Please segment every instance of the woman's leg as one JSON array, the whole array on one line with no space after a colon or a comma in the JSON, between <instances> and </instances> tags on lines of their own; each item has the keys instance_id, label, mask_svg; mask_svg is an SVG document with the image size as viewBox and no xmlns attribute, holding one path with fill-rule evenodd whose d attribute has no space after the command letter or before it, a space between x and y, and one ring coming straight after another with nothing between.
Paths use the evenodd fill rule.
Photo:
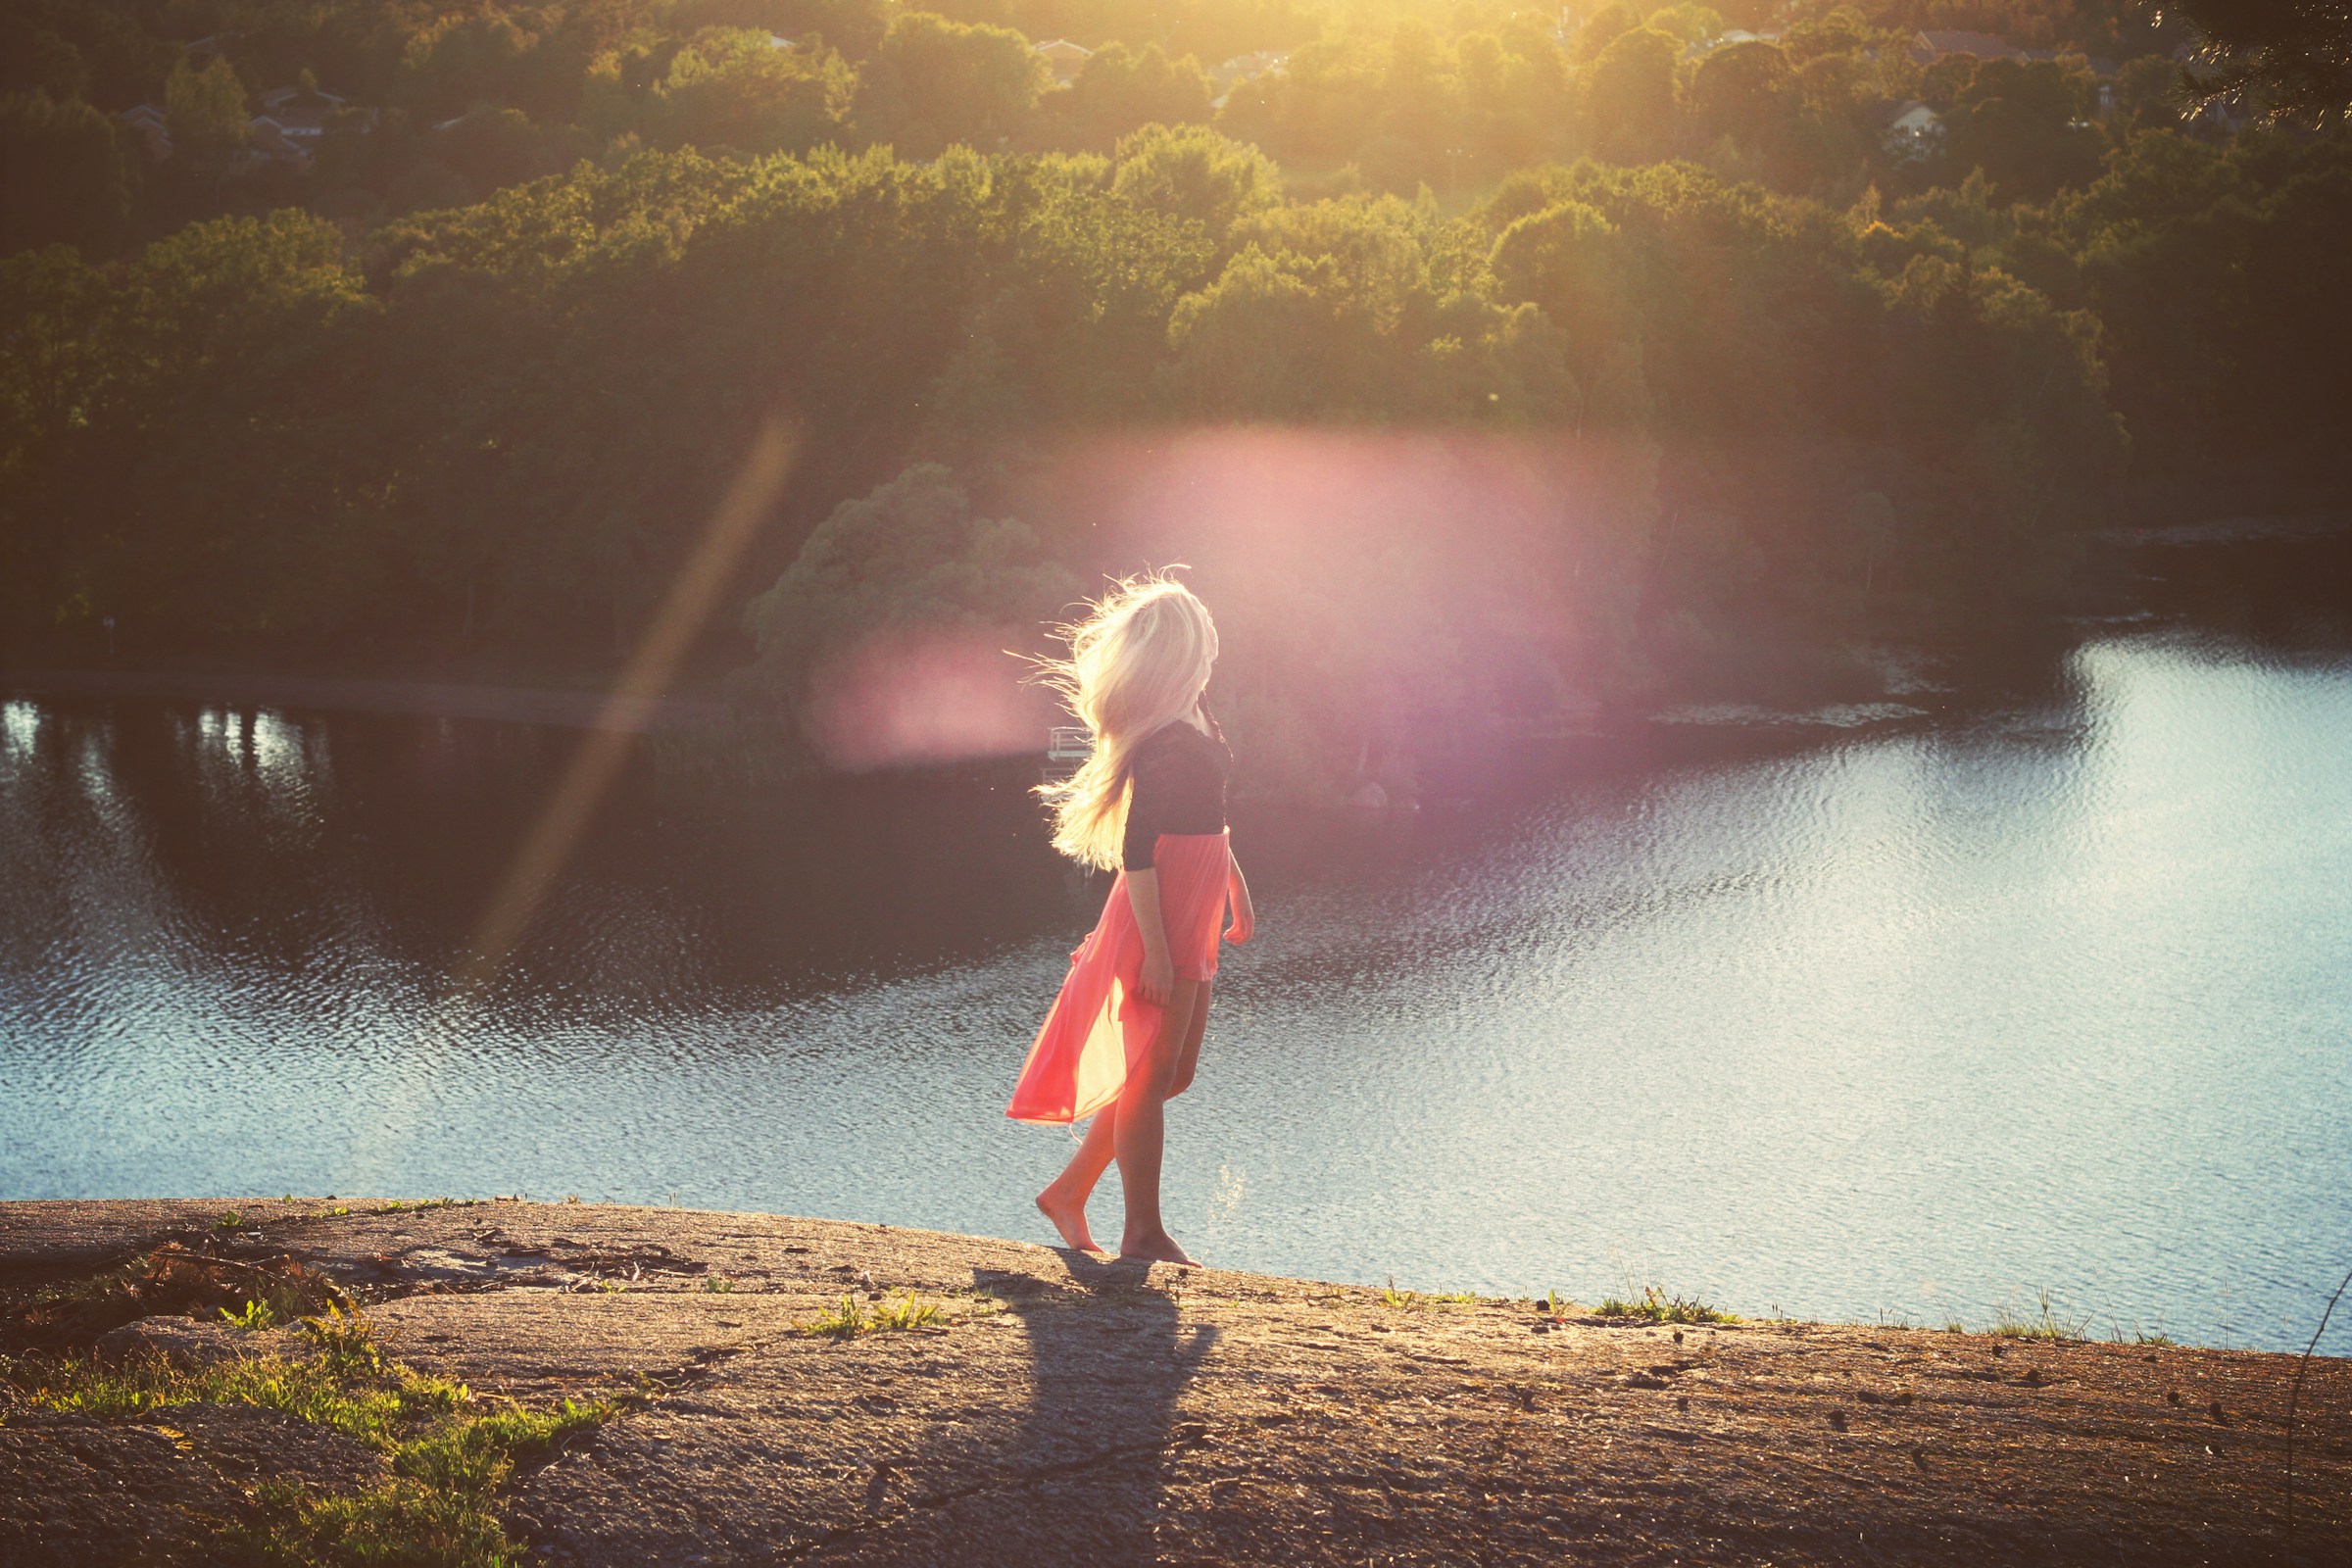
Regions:
<instances>
[{"instance_id":1,"label":"woman's leg","mask_svg":"<svg viewBox=\"0 0 2352 1568\"><path fill-rule=\"evenodd\" d=\"M1069 1248L1096 1252L1102 1250L1092 1238L1085 1215L1086 1204L1099 1180L1113 1157L1117 1107L1115 1102L1095 1114L1085 1137L1062 1172L1036 1199L1037 1207L1054 1226Z\"/></svg>"},{"instance_id":2,"label":"woman's leg","mask_svg":"<svg viewBox=\"0 0 2352 1568\"><path fill-rule=\"evenodd\" d=\"M1174 1076L1169 1089L1169 1099L1181 1094L1193 1083L1209 1010L1213 980L1200 981L1199 1000L1179 1054Z\"/></svg>"},{"instance_id":3,"label":"woman's leg","mask_svg":"<svg viewBox=\"0 0 2352 1568\"><path fill-rule=\"evenodd\" d=\"M1195 1016L1203 1011L1205 982L1177 980L1144 1069L1130 1075L1118 1102L1112 1137L1125 1201L1125 1224L1119 1254L1188 1264L1192 1261L1167 1234L1159 1211L1160 1181L1164 1141L1164 1106L1185 1043L1192 1036Z\"/></svg>"}]
</instances>

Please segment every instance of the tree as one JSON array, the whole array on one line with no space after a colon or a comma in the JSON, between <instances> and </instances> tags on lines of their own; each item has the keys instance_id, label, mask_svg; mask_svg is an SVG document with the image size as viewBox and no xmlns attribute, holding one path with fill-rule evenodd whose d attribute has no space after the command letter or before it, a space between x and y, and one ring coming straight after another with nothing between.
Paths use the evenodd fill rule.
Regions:
<instances>
[{"instance_id":1,"label":"tree","mask_svg":"<svg viewBox=\"0 0 2352 1568\"><path fill-rule=\"evenodd\" d=\"M1797 108L1796 74L1787 55L1774 43L1752 39L1718 49L1706 56L1691 78L1688 107L1701 135L1709 141L1725 135L1750 147L1778 146L1790 130Z\"/></svg>"},{"instance_id":2,"label":"tree","mask_svg":"<svg viewBox=\"0 0 2352 1568\"><path fill-rule=\"evenodd\" d=\"M916 464L863 497L842 503L811 532L786 570L746 608L743 621L759 652L748 678L790 710L804 712L812 680L826 664L875 638L962 627L1002 632L1032 627L1075 596L1076 580L1064 567L1044 558L1035 534L1019 520L980 518L950 471L937 464Z\"/></svg>"},{"instance_id":3,"label":"tree","mask_svg":"<svg viewBox=\"0 0 2352 1568\"><path fill-rule=\"evenodd\" d=\"M1641 339L1628 285L1624 239L1617 225L1596 207L1576 200L1564 200L1509 221L1495 241L1489 263L1502 300L1533 302L1566 336L1568 366L1588 394L1587 416L1610 424L1640 423L1649 413L1649 396L1642 368Z\"/></svg>"},{"instance_id":4,"label":"tree","mask_svg":"<svg viewBox=\"0 0 2352 1568\"><path fill-rule=\"evenodd\" d=\"M1279 195L1279 174L1272 163L1254 148L1229 139L1204 126L1149 125L1120 141L1117 147L1112 191L1118 198L1162 214L1199 220L1214 234L1222 234L1240 215L1274 202Z\"/></svg>"},{"instance_id":5,"label":"tree","mask_svg":"<svg viewBox=\"0 0 2352 1568\"><path fill-rule=\"evenodd\" d=\"M856 89L857 75L839 55L821 47L781 48L762 30L713 27L702 29L672 57L666 74L652 90L644 122L653 140L667 146L689 145L757 155L779 151L801 152L843 133Z\"/></svg>"},{"instance_id":6,"label":"tree","mask_svg":"<svg viewBox=\"0 0 2352 1568\"><path fill-rule=\"evenodd\" d=\"M1620 35L1640 25L1641 17L1618 0L1612 0L1589 17L1580 28L1574 46L1574 58L1579 65L1590 65Z\"/></svg>"},{"instance_id":7,"label":"tree","mask_svg":"<svg viewBox=\"0 0 2352 1568\"><path fill-rule=\"evenodd\" d=\"M91 257L110 256L127 234L136 167L134 156L115 121L84 102L53 100L44 90L0 95L0 255L59 242L73 244Z\"/></svg>"},{"instance_id":8,"label":"tree","mask_svg":"<svg viewBox=\"0 0 2352 1568\"><path fill-rule=\"evenodd\" d=\"M1171 61L1156 44L1149 44L1138 54L1113 41L1087 59L1071 85L1060 111L1071 129L1071 140L1078 146L1107 150L1114 142L1146 125L1206 122L1211 116L1209 82L1190 57Z\"/></svg>"},{"instance_id":9,"label":"tree","mask_svg":"<svg viewBox=\"0 0 2352 1568\"><path fill-rule=\"evenodd\" d=\"M2150 54L2126 62L2118 72L2115 87L2115 114L2110 128L2120 140L2137 131L2178 126L2188 112L2189 102L2180 70L2168 57Z\"/></svg>"},{"instance_id":10,"label":"tree","mask_svg":"<svg viewBox=\"0 0 2352 1568\"><path fill-rule=\"evenodd\" d=\"M2188 90L2199 104L2247 96L2258 109L2288 118L2340 122L2352 107L2352 7L2339 0L2184 0L2177 7L2206 43L2205 52L2187 77Z\"/></svg>"},{"instance_id":11,"label":"tree","mask_svg":"<svg viewBox=\"0 0 2352 1568\"><path fill-rule=\"evenodd\" d=\"M1980 62L1956 103L1950 125L1950 156L1958 169L1981 168L2006 196L2039 199L2063 185L2081 185L2094 178L2102 149L2096 132L2080 117L2090 89L2086 73L2070 72L2055 62L2027 63L1997 59Z\"/></svg>"},{"instance_id":12,"label":"tree","mask_svg":"<svg viewBox=\"0 0 2352 1568\"><path fill-rule=\"evenodd\" d=\"M1673 129L1675 66L1682 46L1669 34L1647 26L1623 31L1605 46L1586 73L1587 115L1595 148L1607 157L1622 163L1645 163L1663 153Z\"/></svg>"},{"instance_id":13,"label":"tree","mask_svg":"<svg viewBox=\"0 0 2352 1568\"><path fill-rule=\"evenodd\" d=\"M166 86L166 109L174 156L198 167L217 169L242 153L248 145L250 114L243 85L226 57L217 57L199 71L184 59L174 65Z\"/></svg>"},{"instance_id":14,"label":"tree","mask_svg":"<svg viewBox=\"0 0 2352 1568\"><path fill-rule=\"evenodd\" d=\"M908 12L894 18L862 81L855 114L867 137L892 143L905 155L928 158L953 142L992 151L1023 129L1052 74L1021 34L1004 26L959 24L931 13Z\"/></svg>"}]
</instances>

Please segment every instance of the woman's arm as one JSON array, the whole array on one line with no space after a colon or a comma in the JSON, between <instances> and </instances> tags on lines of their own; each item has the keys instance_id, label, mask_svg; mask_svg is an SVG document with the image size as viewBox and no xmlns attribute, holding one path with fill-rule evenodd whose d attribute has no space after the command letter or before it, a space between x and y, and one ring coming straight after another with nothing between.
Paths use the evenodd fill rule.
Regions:
<instances>
[{"instance_id":1,"label":"woman's arm","mask_svg":"<svg viewBox=\"0 0 2352 1568\"><path fill-rule=\"evenodd\" d=\"M1135 919L1143 939L1145 954L1138 994L1147 1002L1163 1005L1169 999L1174 981L1172 956L1169 950L1155 867L1143 867L1124 871L1125 884Z\"/></svg>"},{"instance_id":2,"label":"woman's arm","mask_svg":"<svg viewBox=\"0 0 2352 1568\"><path fill-rule=\"evenodd\" d=\"M1254 932L1254 912L1249 889L1239 864L1229 849L1228 893L1231 909L1231 922L1225 933L1225 940L1236 946L1250 941Z\"/></svg>"}]
</instances>

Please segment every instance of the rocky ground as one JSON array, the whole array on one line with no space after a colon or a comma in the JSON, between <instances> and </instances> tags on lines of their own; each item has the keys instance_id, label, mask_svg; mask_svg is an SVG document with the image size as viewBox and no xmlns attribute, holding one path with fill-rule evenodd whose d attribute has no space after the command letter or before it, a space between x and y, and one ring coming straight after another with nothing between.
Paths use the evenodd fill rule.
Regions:
<instances>
[{"instance_id":1,"label":"rocky ground","mask_svg":"<svg viewBox=\"0 0 2352 1568\"><path fill-rule=\"evenodd\" d=\"M190 1316L69 1324L25 1304L172 1243L222 1269L298 1266L358 1298L402 1362L531 1404L631 1391L626 1411L507 1483L497 1502L511 1534L554 1564L922 1563L926 1564L2352 1563L2352 1362L2314 1360L2300 1389L2287 1533L2290 1355L1791 1323L1674 1324L1547 1312L1529 1302L1433 1300L1288 1279L1109 1263L1031 1245L763 1215L514 1201L419 1207L333 1200L0 1203L0 1293L12 1353L158 1348L183 1360L299 1349L282 1329L251 1333ZM0 1561L15 1565L209 1560L213 1530L266 1477L363 1486L380 1457L282 1412L218 1402L119 1420L42 1409L19 1397L0 1405ZM806 1330L848 1296L861 1312L898 1305L911 1294L940 1310L931 1322L834 1340Z\"/></svg>"}]
</instances>

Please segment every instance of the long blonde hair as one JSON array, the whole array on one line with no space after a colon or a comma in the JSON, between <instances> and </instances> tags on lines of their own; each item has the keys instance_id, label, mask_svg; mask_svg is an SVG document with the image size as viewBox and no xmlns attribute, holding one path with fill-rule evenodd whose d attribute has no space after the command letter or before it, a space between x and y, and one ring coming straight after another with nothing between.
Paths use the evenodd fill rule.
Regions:
<instances>
[{"instance_id":1,"label":"long blonde hair","mask_svg":"<svg viewBox=\"0 0 2352 1568\"><path fill-rule=\"evenodd\" d=\"M1087 865L1109 869L1119 864L1135 748L1150 735L1194 711L1219 651L1214 623L1205 606L1187 587L1156 571L1118 580L1084 619L1056 629L1071 651L1068 659L1039 661L1039 676L1093 732L1094 748L1090 759L1067 779L1040 784L1036 792L1055 808L1055 850Z\"/></svg>"}]
</instances>

